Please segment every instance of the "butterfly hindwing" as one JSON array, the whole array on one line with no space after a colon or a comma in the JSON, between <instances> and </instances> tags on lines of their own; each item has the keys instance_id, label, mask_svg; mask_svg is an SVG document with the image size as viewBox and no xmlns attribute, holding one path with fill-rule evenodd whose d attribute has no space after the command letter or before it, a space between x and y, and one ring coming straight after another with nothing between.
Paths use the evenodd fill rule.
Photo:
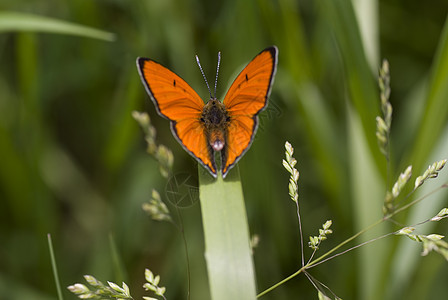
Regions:
<instances>
[{"instance_id":1,"label":"butterfly hindwing","mask_svg":"<svg viewBox=\"0 0 448 300\"><path fill-rule=\"evenodd\" d=\"M204 130L201 123L194 119L184 119L178 122L171 122L171 127L172 131L178 138L180 142L187 151L191 154L203 165L211 172L214 177L216 177L216 166L214 158L214 154L212 149L209 144L204 134Z\"/></svg>"},{"instance_id":2,"label":"butterfly hindwing","mask_svg":"<svg viewBox=\"0 0 448 300\"><path fill-rule=\"evenodd\" d=\"M262 51L243 69L232 84L225 97L223 102L230 117L230 121L227 132L227 136L226 147L222 156L222 173L224 177L230 169L235 164L249 148L252 142L256 132L258 124L258 115L266 106L274 76L276 71L278 49L274 46Z\"/></svg>"},{"instance_id":3,"label":"butterfly hindwing","mask_svg":"<svg viewBox=\"0 0 448 300\"><path fill-rule=\"evenodd\" d=\"M222 152L221 159L222 157L222 173L224 177L229 170L244 153L249 147L251 143L254 132L257 126L257 117L241 116L237 116L232 118L232 120L227 129L227 145Z\"/></svg>"},{"instance_id":4,"label":"butterfly hindwing","mask_svg":"<svg viewBox=\"0 0 448 300\"><path fill-rule=\"evenodd\" d=\"M140 76L145 87L156 107L159 114L171 121L171 128L173 133L185 150L208 169L212 173L216 176L216 167L213 155L207 142L202 124L200 121L202 111L204 106L204 102L190 86L180 77L160 64L150 59L144 58L137 58L137 66Z\"/></svg>"}]
</instances>

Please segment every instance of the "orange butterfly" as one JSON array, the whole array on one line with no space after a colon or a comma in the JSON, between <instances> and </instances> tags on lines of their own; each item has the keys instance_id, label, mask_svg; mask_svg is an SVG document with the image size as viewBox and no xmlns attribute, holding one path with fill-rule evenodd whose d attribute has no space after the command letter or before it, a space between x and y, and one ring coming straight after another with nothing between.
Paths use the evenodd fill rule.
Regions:
<instances>
[{"instance_id":1,"label":"orange butterfly","mask_svg":"<svg viewBox=\"0 0 448 300\"><path fill-rule=\"evenodd\" d=\"M272 46L259 53L242 71L237 77L231 86L222 102L212 96L210 91L210 99L206 104L198 95L182 78L153 60L145 58L137 58L137 68L142 81L156 107L158 114L170 120L172 133L187 152L191 155L209 171L213 177L217 177L217 166L215 162L215 152L221 152L221 170L223 178L232 168L249 148L254 138L258 124L258 115L266 106L276 71L278 51L277 47ZM198 64L205 79L202 69L196 56Z\"/></svg>"}]
</instances>

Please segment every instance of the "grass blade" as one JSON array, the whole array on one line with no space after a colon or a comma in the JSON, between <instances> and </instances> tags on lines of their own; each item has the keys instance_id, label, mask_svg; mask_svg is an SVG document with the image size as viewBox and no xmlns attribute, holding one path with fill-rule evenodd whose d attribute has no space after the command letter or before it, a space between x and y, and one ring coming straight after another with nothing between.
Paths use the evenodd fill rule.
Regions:
<instances>
[{"instance_id":1,"label":"grass blade","mask_svg":"<svg viewBox=\"0 0 448 300\"><path fill-rule=\"evenodd\" d=\"M358 24L351 1L341 0L334 1L323 1L320 6L324 19L328 20L330 26L334 31L335 37L339 47L346 74L346 78L350 95L349 99L359 115L364 134L367 138L368 145L376 166L384 166L384 158L378 150L376 136L376 125L374 120L379 113L379 96L376 81L369 66L359 30ZM387 170L381 167L380 171L384 176Z\"/></svg>"},{"instance_id":2,"label":"grass blade","mask_svg":"<svg viewBox=\"0 0 448 300\"><path fill-rule=\"evenodd\" d=\"M360 231L382 218L382 213L378 206L379 201L384 197L384 184L376 166L374 159L370 151L365 137L362 131L361 121L353 109L349 108L349 143L350 169L351 174L350 179L351 196L354 215L355 231ZM372 245L359 249L358 256L359 263L358 276L358 281L360 293L360 299L382 299L381 295L382 291L379 287L384 266L381 262L387 261L387 244L385 240L379 241ZM384 224L364 234L358 241L364 242L373 238L384 235L387 231Z\"/></svg>"},{"instance_id":3,"label":"grass blade","mask_svg":"<svg viewBox=\"0 0 448 300\"><path fill-rule=\"evenodd\" d=\"M375 71L377 70L380 63L379 52L380 54L379 39L379 24L378 26L379 18L379 4L377 0L357 0L353 1L353 5L359 26L359 28L364 47L365 53L371 69Z\"/></svg>"},{"instance_id":4,"label":"grass blade","mask_svg":"<svg viewBox=\"0 0 448 300\"><path fill-rule=\"evenodd\" d=\"M11 12L0 12L0 32L21 31L43 32L73 35L99 39L107 41L112 41L115 39L115 35L111 33L86 26L80 25L62 20L41 16L31 14Z\"/></svg>"},{"instance_id":5,"label":"grass blade","mask_svg":"<svg viewBox=\"0 0 448 300\"><path fill-rule=\"evenodd\" d=\"M233 169L224 180L220 176L215 180L200 166L199 171L200 198L206 249L205 253L212 300L228 299L239 299L243 300L256 298L255 278L252 257L249 242L249 233L242 189L238 169Z\"/></svg>"},{"instance_id":6,"label":"grass blade","mask_svg":"<svg viewBox=\"0 0 448 300\"><path fill-rule=\"evenodd\" d=\"M445 22L444 28L440 37L436 56L435 56L430 76L430 80L426 104L417 135L414 146L411 148L414 150L411 156L412 160L405 160L412 162L414 169L418 172L423 168L429 154L442 134L443 129L447 122L448 118L448 86L447 82L448 76L448 17Z\"/></svg>"}]
</instances>

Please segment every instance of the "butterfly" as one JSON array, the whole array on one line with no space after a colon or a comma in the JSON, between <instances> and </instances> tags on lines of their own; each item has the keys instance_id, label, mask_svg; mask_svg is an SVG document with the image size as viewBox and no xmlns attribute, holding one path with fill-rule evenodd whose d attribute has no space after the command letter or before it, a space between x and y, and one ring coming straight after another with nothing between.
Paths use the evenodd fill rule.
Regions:
<instances>
[{"instance_id":1,"label":"butterfly","mask_svg":"<svg viewBox=\"0 0 448 300\"><path fill-rule=\"evenodd\" d=\"M215 161L215 153L220 152L221 161L220 168L223 179L247 151L253 141L258 125L258 115L267 105L277 66L278 49L275 45L260 52L239 74L231 85L222 102L216 98L216 85L219 69L220 53L218 57L218 64L215 85L215 96L212 96L209 87L210 99L206 104L195 91L179 76L162 65L151 59L138 57L136 62L140 78L155 106L159 115L169 120L172 133L185 150L202 165L216 178L218 173L218 168ZM197 56L196 59L207 85L208 83Z\"/></svg>"}]
</instances>

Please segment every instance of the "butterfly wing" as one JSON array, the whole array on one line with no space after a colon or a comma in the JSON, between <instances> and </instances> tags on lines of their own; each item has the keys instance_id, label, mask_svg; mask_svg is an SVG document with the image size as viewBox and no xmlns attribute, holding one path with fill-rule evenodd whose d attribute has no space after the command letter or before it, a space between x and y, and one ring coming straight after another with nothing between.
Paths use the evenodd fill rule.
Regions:
<instances>
[{"instance_id":1,"label":"butterfly wing","mask_svg":"<svg viewBox=\"0 0 448 300\"><path fill-rule=\"evenodd\" d=\"M242 71L237 77L231 86L226 95L223 102L230 117L230 122L228 128L226 146L222 153L222 173L224 177L228 172L238 161L249 148L254 138L258 124L258 119L257 115L266 107L271 88L276 70L278 51L277 47L272 46L259 53Z\"/></svg>"},{"instance_id":2,"label":"butterfly wing","mask_svg":"<svg viewBox=\"0 0 448 300\"><path fill-rule=\"evenodd\" d=\"M173 134L186 151L205 167L216 177L216 165L214 159L213 152L206 140L202 123L200 121L202 111L204 106L204 102L190 86L180 77L162 65L150 59L144 58L137 58L137 68L142 81L159 114L171 121L171 129Z\"/></svg>"}]
</instances>

